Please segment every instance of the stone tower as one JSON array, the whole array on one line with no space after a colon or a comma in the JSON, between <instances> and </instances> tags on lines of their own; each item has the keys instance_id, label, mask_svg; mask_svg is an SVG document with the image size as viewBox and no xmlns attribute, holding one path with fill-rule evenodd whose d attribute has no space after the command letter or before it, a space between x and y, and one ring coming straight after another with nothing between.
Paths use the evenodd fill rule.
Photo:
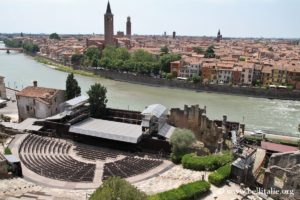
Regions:
<instances>
[{"instance_id":1,"label":"stone tower","mask_svg":"<svg viewBox=\"0 0 300 200\"><path fill-rule=\"evenodd\" d=\"M129 38L131 38L131 19L128 15L126 25L126 36Z\"/></svg>"},{"instance_id":2,"label":"stone tower","mask_svg":"<svg viewBox=\"0 0 300 200\"><path fill-rule=\"evenodd\" d=\"M106 14L105 12L104 19L104 26L105 34L104 32L105 41L105 45L115 45L114 40L114 28L113 19L113 15L111 11L110 3L108 1L107 7Z\"/></svg>"},{"instance_id":3,"label":"stone tower","mask_svg":"<svg viewBox=\"0 0 300 200\"><path fill-rule=\"evenodd\" d=\"M222 36L220 30L220 28L217 35L216 41L219 42L222 40Z\"/></svg>"}]
</instances>

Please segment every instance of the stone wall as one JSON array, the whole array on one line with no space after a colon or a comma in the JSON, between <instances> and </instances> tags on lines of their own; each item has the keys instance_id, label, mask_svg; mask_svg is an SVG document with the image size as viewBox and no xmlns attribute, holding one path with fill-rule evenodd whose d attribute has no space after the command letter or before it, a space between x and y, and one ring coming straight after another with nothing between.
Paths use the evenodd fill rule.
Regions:
<instances>
[{"instance_id":1,"label":"stone wall","mask_svg":"<svg viewBox=\"0 0 300 200\"><path fill-rule=\"evenodd\" d=\"M178 80L169 80L140 75L136 76L134 74L124 73L120 73L115 71L101 70L97 70L89 69L94 73L104 77L120 81L124 81L134 83L144 84L148 85L159 86L174 87L184 89L194 90L199 91L204 91L222 93L240 95L250 96L257 97L272 98L276 99L299 100L300 98L300 91L295 91L272 89L251 88L247 87L232 87L224 85L208 85L196 84L189 82Z\"/></svg>"},{"instance_id":2,"label":"stone wall","mask_svg":"<svg viewBox=\"0 0 300 200\"><path fill-rule=\"evenodd\" d=\"M7 98L6 94L6 90L5 86L4 77L1 77L1 74L0 76L0 98L5 99Z\"/></svg>"},{"instance_id":3,"label":"stone wall","mask_svg":"<svg viewBox=\"0 0 300 200\"><path fill-rule=\"evenodd\" d=\"M287 191L292 191L295 195L281 195L282 199L300 199L300 151L295 151L297 152L281 153L273 154L270 158L268 166L265 173L264 184L264 188L267 189L274 188L278 188Z\"/></svg>"},{"instance_id":4,"label":"stone wall","mask_svg":"<svg viewBox=\"0 0 300 200\"><path fill-rule=\"evenodd\" d=\"M190 107L189 108L186 104L183 111L182 109L176 108L172 108L170 111L170 115L168 121L168 123L177 127L191 129L195 134L197 139L203 142L205 146L212 150L218 147L218 141L219 141L223 138L222 127L218 127L212 120L209 120L205 113L206 113L206 109L205 108L203 109L199 108L199 105L194 105Z\"/></svg>"}]
</instances>

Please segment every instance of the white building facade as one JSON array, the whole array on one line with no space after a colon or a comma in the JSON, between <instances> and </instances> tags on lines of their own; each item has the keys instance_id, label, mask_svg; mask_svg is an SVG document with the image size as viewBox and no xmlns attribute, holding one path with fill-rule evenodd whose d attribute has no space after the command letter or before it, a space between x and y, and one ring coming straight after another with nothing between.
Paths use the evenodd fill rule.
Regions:
<instances>
[{"instance_id":1,"label":"white building facade","mask_svg":"<svg viewBox=\"0 0 300 200\"><path fill-rule=\"evenodd\" d=\"M60 106L65 100L65 92L62 90L53 89L49 88L45 88L34 86L30 86L17 93L16 94L17 103L19 116L19 121L22 121L29 117L32 118L42 119L45 118L52 116L60 112Z\"/></svg>"}]
</instances>

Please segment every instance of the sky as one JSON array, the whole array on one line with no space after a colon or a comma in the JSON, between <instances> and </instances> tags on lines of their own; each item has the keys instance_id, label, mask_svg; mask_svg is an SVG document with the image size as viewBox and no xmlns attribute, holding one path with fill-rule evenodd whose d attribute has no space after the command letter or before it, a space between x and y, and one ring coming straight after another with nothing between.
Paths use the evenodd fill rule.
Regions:
<instances>
[{"instance_id":1,"label":"sky","mask_svg":"<svg viewBox=\"0 0 300 200\"><path fill-rule=\"evenodd\" d=\"M114 31L125 31L127 15L131 17L133 34L160 35L166 31L169 36L174 31L179 35L202 36L215 36L220 28L223 37L249 37L282 38L300 38L300 27L299 23L300 15L300 0L110 0L111 8L114 15ZM103 16L106 10L107 0L0 0L0 33L49 33L56 32L60 34L103 34L104 30L104 21Z\"/></svg>"}]
</instances>

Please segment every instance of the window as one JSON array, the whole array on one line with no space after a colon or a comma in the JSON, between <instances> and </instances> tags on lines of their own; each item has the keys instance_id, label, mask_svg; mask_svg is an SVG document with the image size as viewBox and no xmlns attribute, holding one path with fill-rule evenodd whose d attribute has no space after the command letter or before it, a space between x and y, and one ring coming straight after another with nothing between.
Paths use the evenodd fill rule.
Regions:
<instances>
[{"instance_id":1,"label":"window","mask_svg":"<svg viewBox=\"0 0 300 200\"><path fill-rule=\"evenodd\" d=\"M28 113L29 111L29 106L27 104L26 109Z\"/></svg>"}]
</instances>

